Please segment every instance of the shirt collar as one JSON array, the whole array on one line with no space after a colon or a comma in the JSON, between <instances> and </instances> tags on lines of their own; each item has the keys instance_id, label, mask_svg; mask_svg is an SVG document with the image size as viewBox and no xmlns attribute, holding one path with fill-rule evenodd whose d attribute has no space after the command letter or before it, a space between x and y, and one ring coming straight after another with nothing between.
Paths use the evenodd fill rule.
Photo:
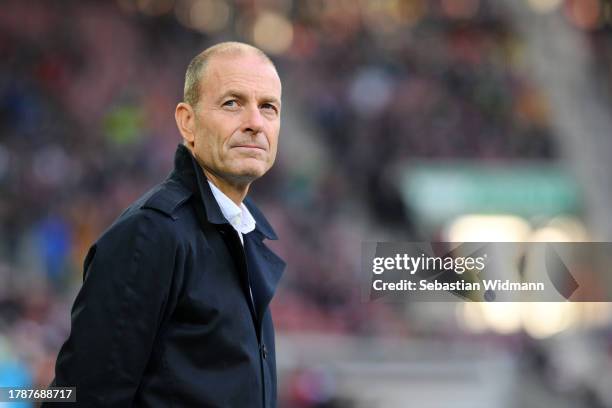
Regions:
<instances>
[{"instance_id":1,"label":"shirt collar","mask_svg":"<svg viewBox=\"0 0 612 408\"><path fill-rule=\"evenodd\" d=\"M239 207L217 187L209 180L207 180L212 193L220 208L223 215L232 226L239 232L243 234L246 234L254 230L256 223L254 218L246 206L242 202Z\"/></svg>"},{"instance_id":2,"label":"shirt collar","mask_svg":"<svg viewBox=\"0 0 612 408\"><path fill-rule=\"evenodd\" d=\"M174 163L174 168L169 178L180 183L196 194L196 195L203 205L204 213L204 219L210 223L217 225L226 223L227 221L222 213L216 200L212 193L211 188L200 166L187 147L179 143L175 154ZM267 239L276 240L278 237L264 215L254 204L252 200L247 196L243 202L245 206L256 221L255 230Z\"/></svg>"}]
</instances>

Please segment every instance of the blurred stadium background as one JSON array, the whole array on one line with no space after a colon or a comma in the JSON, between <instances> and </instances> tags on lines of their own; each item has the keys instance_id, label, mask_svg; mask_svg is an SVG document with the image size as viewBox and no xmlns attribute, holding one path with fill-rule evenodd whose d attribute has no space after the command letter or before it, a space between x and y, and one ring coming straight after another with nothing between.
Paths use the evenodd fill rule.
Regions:
<instances>
[{"instance_id":1,"label":"blurred stadium background","mask_svg":"<svg viewBox=\"0 0 612 408\"><path fill-rule=\"evenodd\" d=\"M168 174L179 135L172 114L182 96L183 71L193 54L223 39L247 41L263 49L274 58L284 82L282 131L277 166L251 190L281 236L274 249L288 261L288 268L273 304L277 333L281 408L395 407L612 407L612 350L611 309L608 303L473 304L453 303L361 303L357 279L362 241L612 241L612 0L116 0L2 0L0 12L0 386L46 386L52 378L56 354L69 330L69 311L82 277L81 265L89 244L130 202Z\"/></svg>"}]
</instances>

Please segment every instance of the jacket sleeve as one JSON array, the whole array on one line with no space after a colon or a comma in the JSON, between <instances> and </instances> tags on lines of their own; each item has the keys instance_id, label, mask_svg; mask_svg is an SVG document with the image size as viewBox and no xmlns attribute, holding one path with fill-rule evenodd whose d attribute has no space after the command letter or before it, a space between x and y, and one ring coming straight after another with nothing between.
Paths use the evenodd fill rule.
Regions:
<instances>
[{"instance_id":1,"label":"jacket sleeve","mask_svg":"<svg viewBox=\"0 0 612 408\"><path fill-rule=\"evenodd\" d=\"M68 406L82 406L127 407L131 405L151 353L162 318L175 271L176 243L169 227L171 220L152 210L138 210L133 214L114 224L89 251L84 264L84 281L71 310L71 329L69 337L60 350L56 364L54 381L51 386L76 386L77 403Z\"/></svg>"}]
</instances>

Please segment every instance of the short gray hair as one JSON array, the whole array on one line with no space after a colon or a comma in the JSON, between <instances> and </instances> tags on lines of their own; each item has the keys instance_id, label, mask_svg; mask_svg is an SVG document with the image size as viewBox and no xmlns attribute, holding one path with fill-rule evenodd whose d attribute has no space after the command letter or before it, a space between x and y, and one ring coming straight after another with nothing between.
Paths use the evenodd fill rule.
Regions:
<instances>
[{"instance_id":1,"label":"short gray hair","mask_svg":"<svg viewBox=\"0 0 612 408\"><path fill-rule=\"evenodd\" d=\"M201 80L206 67L212 57L223 54L237 55L249 52L261 57L274 66L272 60L260 49L248 44L239 42L222 42L206 49L194 57L188 65L185 76L184 91L183 101L194 107L198 104L201 90L200 85Z\"/></svg>"}]
</instances>

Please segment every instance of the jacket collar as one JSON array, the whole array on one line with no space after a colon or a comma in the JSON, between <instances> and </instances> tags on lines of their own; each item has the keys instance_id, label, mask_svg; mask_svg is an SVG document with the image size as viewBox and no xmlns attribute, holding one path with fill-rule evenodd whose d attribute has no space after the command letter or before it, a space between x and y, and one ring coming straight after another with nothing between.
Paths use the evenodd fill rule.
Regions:
<instances>
[{"instance_id":1,"label":"jacket collar","mask_svg":"<svg viewBox=\"0 0 612 408\"><path fill-rule=\"evenodd\" d=\"M174 161L174 169L169 178L176 178L198 196L203 204L207 221L213 224L229 224L215 199L202 168L186 146L179 144L176 151ZM268 239L273 240L279 239L276 234L262 213L254 204L250 198L246 196L244 203L252 215L256 222L255 230Z\"/></svg>"}]
</instances>

